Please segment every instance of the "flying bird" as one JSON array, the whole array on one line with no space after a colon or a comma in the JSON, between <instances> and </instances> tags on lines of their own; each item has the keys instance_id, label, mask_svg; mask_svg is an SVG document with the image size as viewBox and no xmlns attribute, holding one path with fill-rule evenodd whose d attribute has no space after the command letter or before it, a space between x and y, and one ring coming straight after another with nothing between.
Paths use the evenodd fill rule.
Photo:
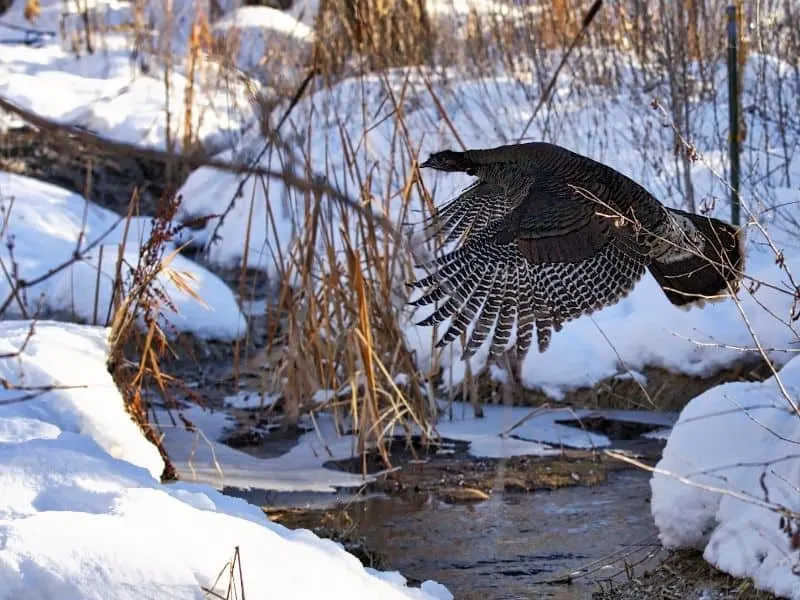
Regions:
<instances>
[{"instance_id":1,"label":"flying bird","mask_svg":"<svg viewBox=\"0 0 800 600\"><path fill-rule=\"evenodd\" d=\"M551 143L536 142L460 152L449 150L434 153L420 166L447 172L463 172L478 179L454 199L439 208L426 222L425 233L446 243L460 240L460 246L420 266L428 275L409 284L425 291L411 306L436 305L435 310L417 325L430 326L450 320L436 347L443 347L467 333L463 358L469 358L490 339L489 356L498 356L511 348L515 334L517 356L521 358L528 352L535 330L539 353L548 350L553 331L561 330L564 323L614 304L626 297L648 269L672 304L686 309L738 293L744 261L742 230L715 218L666 207L638 183L606 165Z\"/></svg>"}]
</instances>

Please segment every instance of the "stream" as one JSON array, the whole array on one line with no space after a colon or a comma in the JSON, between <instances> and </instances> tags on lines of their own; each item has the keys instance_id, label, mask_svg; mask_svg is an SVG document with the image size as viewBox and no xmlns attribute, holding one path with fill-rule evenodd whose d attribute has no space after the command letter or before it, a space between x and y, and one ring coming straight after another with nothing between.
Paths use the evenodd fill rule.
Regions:
<instances>
[{"instance_id":1,"label":"stream","mask_svg":"<svg viewBox=\"0 0 800 600\"><path fill-rule=\"evenodd\" d=\"M457 599L494 599L544 598L575 599L589 598L601 579L625 577L624 562L635 563L657 552L656 533L649 510L649 476L644 472L624 471L610 474L607 483L589 487L575 486L534 494L493 495L487 501L475 504L449 504L423 497L413 502L391 498L376 498L367 500L350 512L357 534L363 537L368 548L383 555L390 567L415 580L433 579L447 586ZM564 575L586 568L588 573L568 583ZM561 579L556 585L542 582Z\"/></svg>"},{"instance_id":2,"label":"stream","mask_svg":"<svg viewBox=\"0 0 800 600\"><path fill-rule=\"evenodd\" d=\"M414 583L432 579L446 586L458 600L488 600L538 598L569 599L591 599L602 583L611 580L621 583L627 580L626 565L634 567L637 574L656 566L667 553L661 550L650 511L650 474L606 458L600 463L588 456L499 459L476 459L466 453L467 442L455 445L462 448L449 458L434 454L418 462L399 455L401 484L371 485L368 490L342 489L337 493L282 491L254 488L224 487L223 492L264 508L273 520L293 529L306 528L341 542L367 565L383 570L398 571ZM610 436L613 448L657 459L662 442L641 438L644 433L671 423L675 415L629 411L597 411L596 418L583 418L583 426L593 425ZM281 437L274 432L265 439L237 448L259 460L283 455L297 443L296 433ZM483 497L449 500L447 492L460 487L488 491ZM360 461L332 461L329 468L357 473ZM543 413L527 422L533 428Z\"/></svg>"},{"instance_id":3,"label":"stream","mask_svg":"<svg viewBox=\"0 0 800 600\"><path fill-rule=\"evenodd\" d=\"M650 474L634 468L611 469L606 476L592 482L594 462L579 458L566 472L581 482L575 485L553 484L554 489L529 488L527 492L502 487L481 501L449 501L431 488L453 486L453 473L467 473L468 484L481 479L469 477L474 459L465 453L441 471L442 475L418 479L414 468L405 467L405 492L386 493L379 488L360 493L342 488L337 494L225 487L224 492L265 508L272 519L294 529L306 528L341 542L367 565L381 570L398 571L414 584L430 579L445 585L457 600L491 600L541 598L572 600L592 599L602 584L627 582L631 567L637 575L656 566L668 555L660 546L650 511ZM606 411L594 430L609 435L613 448L637 453L644 448L651 459L660 454L660 443L640 437L645 433L670 424L677 415L639 410L632 422L625 419L625 411ZM247 442L236 448L256 458L272 458L284 454L297 442L295 433L284 439L272 433L267 440ZM489 468L490 477L519 479L528 476L538 481L551 467L537 463L513 467L502 462ZM209 383L226 380L217 369L203 369L201 376L194 370L186 374L208 393L214 386ZM572 423L565 417L562 424L580 428L592 425L589 419ZM225 384L216 393L224 396ZM276 518L272 511L286 513Z\"/></svg>"},{"instance_id":4,"label":"stream","mask_svg":"<svg viewBox=\"0 0 800 600\"><path fill-rule=\"evenodd\" d=\"M447 586L458 600L491 600L532 598L577 599L591 598L600 583L612 579L619 582L626 580L625 563L639 569L654 567L662 556L649 508L649 473L630 469L609 473L607 481L593 486L579 485L532 493L498 493L479 503L447 503L430 494L417 493L401 496L374 494L358 501L353 497L333 507L323 508L322 499L312 494L270 494L271 505L302 506L308 509L298 518L285 523L289 527L315 528L325 523L327 516L346 510L348 539L356 539L370 553L381 557L377 568L399 571L410 580L420 582L430 578ZM260 504L266 499L262 494L229 489L225 491Z\"/></svg>"}]
</instances>

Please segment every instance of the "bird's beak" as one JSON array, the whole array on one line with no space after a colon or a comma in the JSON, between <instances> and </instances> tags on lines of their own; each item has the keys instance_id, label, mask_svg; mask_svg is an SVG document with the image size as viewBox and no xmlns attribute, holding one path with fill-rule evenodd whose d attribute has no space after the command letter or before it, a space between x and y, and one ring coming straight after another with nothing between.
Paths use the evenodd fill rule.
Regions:
<instances>
[{"instance_id":1,"label":"bird's beak","mask_svg":"<svg viewBox=\"0 0 800 600\"><path fill-rule=\"evenodd\" d=\"M430 157L428 159L423 162L418 166L421 168L426 168L434 166Z\"/></svg>"}]
</instances>

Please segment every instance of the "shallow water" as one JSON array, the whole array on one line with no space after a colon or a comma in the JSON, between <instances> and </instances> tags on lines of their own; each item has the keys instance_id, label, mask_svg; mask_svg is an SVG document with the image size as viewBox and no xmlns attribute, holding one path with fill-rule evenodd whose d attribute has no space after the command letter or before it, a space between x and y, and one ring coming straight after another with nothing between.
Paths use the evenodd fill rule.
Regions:
<instances>
[{"instance_id":1,"label":"shallow water","mask_svg":"<svg viewBox=\"0 0 800 600\"><path fill-rule=\"evenodd\" d=\"M399 493L387 496L378 492L365 498L355 490L340 490L338 494L226 489L227 494L239 496L254 504L276 509L294 507L303 509L298 521L285 523L291 527L323 528L322 535L331 535L329 516L344 511L353 523L347 523L347 539L360 538L367 553L379 555L382 569L396 570L417 583L431 578L449 587L456 599L479 600L540 598L577 599L591 598L601 581L626 579L625 565L637 565L637 572L656 565L662 555L650 511L650 474L636 469L610 470L607 481L593 486L578 485L528 493L494 492L485 502L447 503L431 490L431 482L448 490L458 483L452 479L453 469L460 474L457 460L455 465L440 465L441 473L421 475L419 482L410 474ZM637 444L654 454L658 442L641 439L641 432L630 433L612 441L612 448L624 449ZM512 480L522 472L505 468L501 462L490 470L500 483L509 475ZM660 420L645 430L662 425Z\"/></svg>"},{"instance_id":2,"label":"shallow water","mask_svg":"<svg viewBox=\"0 0 800 600\"><path fill-rule=\"evenodd\" d=\"M649 476L643 472L625 471L610 474L608 482L594 487L577 486L530 494L496 494L483 503L451 505L421 496L412 501L395 498L373 498L350 508L357 534L363 537L369 549L381 553L390 567L415 580L433 579L447 586L457 599L590 598L599 581L615 576L624 579L624 563L635 564L657 550L656 533L649 510ZM591 570L590 574L574 577L573 583L543 584L585 567ZM654 566L658 558L650 558L643 566Z\"/></svg>"}]
</instances>

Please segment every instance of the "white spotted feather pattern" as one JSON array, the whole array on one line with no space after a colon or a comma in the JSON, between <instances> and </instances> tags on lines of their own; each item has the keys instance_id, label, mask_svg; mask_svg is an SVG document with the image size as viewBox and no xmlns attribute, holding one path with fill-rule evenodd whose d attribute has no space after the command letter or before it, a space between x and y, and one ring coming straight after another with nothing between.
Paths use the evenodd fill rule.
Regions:
<instances>
[{"instance_id":1,"label":"white spotted feather pattern","mask_svg":"<svg viewBox=\"0 0 800 600\"><path fill-rule=\"evenodd\" d=\"M565 323L613 304L629 294L648 268L670 301L677 306L702 305L703 299L738 289L743 259L741 231L722 221L666 207L634 181L607 166L552 144L534 142L481 150L435 152L420 166L473 175L478 180L424 222L427 238L439 240L443 248L458 240L461 245L420 266L427 274L410 285L423 293L409 303L417 307L434 305L432 312L418 324L429 326L449 321L436 346L443 347L462 337L464 358L471 357L486 346L491 357L514 349L520 359L529 351L535 333L539 352L544 352Z\"/></svg>"}]
</instances>

